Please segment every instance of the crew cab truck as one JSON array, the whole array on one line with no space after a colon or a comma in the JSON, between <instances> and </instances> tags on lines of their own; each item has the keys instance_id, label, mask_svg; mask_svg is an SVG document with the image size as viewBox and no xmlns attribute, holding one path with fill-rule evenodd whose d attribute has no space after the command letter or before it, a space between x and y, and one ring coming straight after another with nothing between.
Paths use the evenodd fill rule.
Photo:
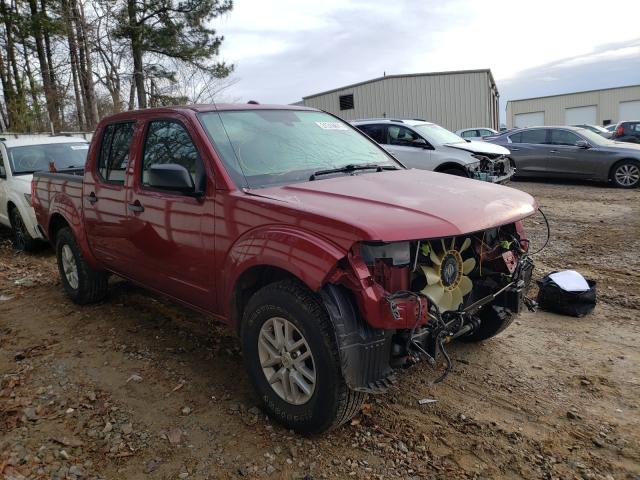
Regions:
<instances>
[{"instance_id":1,"label":"crew cab truck","mask_svg":"<svg viewBox=\"0 0 640 480\"><path fill-rule=\"evenodd\" d=\"M316 434L344 423L357 412L366 394L382 392L394 381L393 369L422 361L439 362L450 340L478 341L493 336L506 327L519 312L533 266L521 220L537 211L536 201L527 194L511 188L433 172L409 170L348 123L326 113L305 107L254 105L221 105L161 108L121 113L102 120L93 136L83 177L57 173L35 173L32 196L39 227L55 248L64 291L78 305L102 300L107 293L107 277L113 273L163 294L228 324L240 337L247 374L270 415L291 429Z\"/></svg>"}]
</instances>

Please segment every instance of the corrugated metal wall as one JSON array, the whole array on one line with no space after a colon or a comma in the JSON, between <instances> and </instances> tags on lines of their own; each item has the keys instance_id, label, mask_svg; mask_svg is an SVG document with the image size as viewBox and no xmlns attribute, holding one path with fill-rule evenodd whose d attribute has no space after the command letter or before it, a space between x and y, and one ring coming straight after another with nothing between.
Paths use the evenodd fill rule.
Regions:
<instances>
[{"instance_id":1,"label":"corrugated metal wall","mask_svg":"<svg viewBox=\"0 0 640 480\"><path fill-rule=\"evenodd\" d=\"M523 113L544 112L544 125L563 125L565 121L565 109L593 105L597 106L597 124L602 125L605 120L610 120L612 124L620 121L619 114L619 102L640 100L640 85L626 87L607 89L546 97L508 101L507 106L507 125L510 129L514 124L515 115Z\"/></svg>"},{"instance_id":2,"label":"corrugated metal wall","mask_svg":"<svg viewBox=\"0 0 640 480\"><path fill-rule=\"evenodd\" d=\"M489 127L496 128L498 119L497 110L497 89L493 88L488 71L397 76L390 76L304 98L304 105L325 110L347 120L377 117L400 118L421 118L441 125L453 131L469 127ZM354 108L349 110L339 110L339 96L347 94L354 94Z\"/></svg>"}]
</instances>

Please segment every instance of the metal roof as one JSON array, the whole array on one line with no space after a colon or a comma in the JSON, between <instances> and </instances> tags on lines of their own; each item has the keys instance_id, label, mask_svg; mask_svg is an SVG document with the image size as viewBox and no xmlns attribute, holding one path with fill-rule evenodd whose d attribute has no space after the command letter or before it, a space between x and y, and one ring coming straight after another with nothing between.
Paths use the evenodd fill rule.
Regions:
<instances>
[{"instance_id":1,"label":"metal roof","mask_svg":"<svg viewBox=\"0 0 640 480\"><path fill-rule=\"evenodd\" d=\"M508 100L507 103L523 101L535 100L549 98L567 96L577 94L593 93L596 92L619 89L628 88L640 87L640 84L636 84L634 85L628 85L595 89L572 92L557 94L535 97L524 98L520 99Z\"/></svg>"},{"instance_id":2,"label":"metal roof","mask_svg":"<svg viewBox=\"0 0 640 480\"><path fill-rule=\"evenodd\" d=\"M427 76L438 76L451 75L475 73L488 73L492 86L496 86L493 76L490 69L473 69L469 70L449 71L406 74L384 75L384 76L344 86L332 89L303 97L303 100L351 88L388 79Z\"/></svg>"}]
</instances>

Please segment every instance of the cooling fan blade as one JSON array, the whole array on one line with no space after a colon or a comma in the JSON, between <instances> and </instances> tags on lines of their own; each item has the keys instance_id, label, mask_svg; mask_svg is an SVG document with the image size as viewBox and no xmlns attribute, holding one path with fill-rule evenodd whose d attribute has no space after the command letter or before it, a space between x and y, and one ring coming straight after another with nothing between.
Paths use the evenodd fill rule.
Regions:
<instances>
[{"instance_id":1,"label":"cooling fan blade","mask_svg":"<svg viewBox=\"0 0 640 480\"><path fill-rule=\"evenodd\" d=\"M421 267L428 285L422 291L441 312L457 310L463 303L464 299L473 289L473 283L467 275L473 271L476 265L475 259L470 257L463 260L462 252L467 251L472 244L471 238L465 238L460 247L456 249L456 238L452 238L449 247L443 238L439 240L438 250L442 253L436 253L436 242L430 242L429 258L431 265Z\"/></svg>"}]
</instances>

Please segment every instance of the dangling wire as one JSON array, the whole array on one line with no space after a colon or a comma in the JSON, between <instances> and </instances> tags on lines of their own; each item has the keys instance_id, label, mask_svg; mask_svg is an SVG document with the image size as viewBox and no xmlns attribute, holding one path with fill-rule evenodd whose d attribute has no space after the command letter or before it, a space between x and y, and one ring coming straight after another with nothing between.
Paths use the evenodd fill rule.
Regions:
<instances>
[{"instance_id":1,"label":"dangling wire","mask_svg":"<svg viewBox=\"0 0 640 480\"><path fill-rule=\"evenodd\" d=\"M547 218L542 209L538 208L538 210L542 215L545 221L546 225L547 233L547 237L545 242L542 247L535 252L531 253L528 254L530 255L535 255L539 253L544 250L547 246L549 242L550 238L550 226Z\"/></svg>"}]
</instances>

